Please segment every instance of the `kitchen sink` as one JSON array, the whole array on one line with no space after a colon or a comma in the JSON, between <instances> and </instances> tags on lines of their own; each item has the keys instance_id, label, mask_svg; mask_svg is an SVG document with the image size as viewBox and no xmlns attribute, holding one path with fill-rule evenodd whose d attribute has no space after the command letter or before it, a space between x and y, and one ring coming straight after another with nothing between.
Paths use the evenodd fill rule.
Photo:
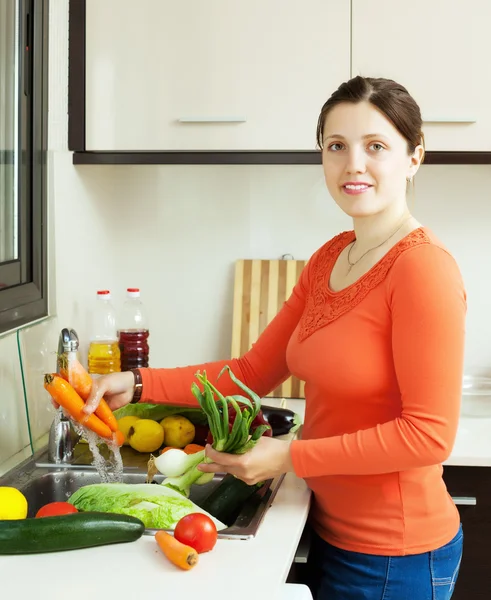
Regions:
<instances>
[{"instance_id":1,"label":"kitchen sink","mask_svg":"<svg viewBox=\"0 0 491 600\"><path fill-rule=\"evenodd\" d=\"M0 486L10 486L18 488L26 497L29 509L28 516L33 518L40 507L50 502L67 501L74 492L83 486L103 482L96 469L90 464L57 465L46 462L46 452L34 456L19 465L0 479ZM283 476L276 479L268 480L258 493L245 503L232 526L218 532L218 538L235 539L249 539L255 537L262 521L281 483ZM215 474L212 481L204 485L192 485L190 499L198 505L223 478L225 474ZM122 481L129 484L145 483L147 471L140 467L124 466ZM156 529L145 529L145 535L155 535ZM157 475L154 479L158 484L164 477Z\"/></svg>"}]
</instances>

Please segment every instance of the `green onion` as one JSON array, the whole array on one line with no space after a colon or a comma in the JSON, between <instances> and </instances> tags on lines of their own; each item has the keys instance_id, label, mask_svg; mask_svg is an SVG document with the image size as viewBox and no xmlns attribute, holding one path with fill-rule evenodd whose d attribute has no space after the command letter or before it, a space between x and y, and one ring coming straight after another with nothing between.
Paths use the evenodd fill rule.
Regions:
<instances>
[{"instance_id":1,"label":"green onion","mask_svg":"<svg viewBox=\"0 0 491 600\"><path fill-rule=\"evenodd\" d=\"M218 375L218 380L226 370L228 371L230 378L249 398L241 395L225 396L207 379L206 370L202 373L198 371L195 375L197 379L203 386L203 392L195 382L192 383L191 390L207 418L210 431L213 437L213 448L219 451L235 454L243 454L253 448L264 432L270 429L270 425L259 425L250 436L251 425L261 408L261 400L259 396L239 380L235 376L227 364ZM176 477L167 477L162 483L177 490L189 497L191 484L198 482L203 473L197 469L197 465L193 459L187 471ZM230 431L229 419L232 411L236 412L234 422ZM199 464L211 461L205 457L200 460Z\"/></svg>"},{"instance_id":2,"label":"green onion","mask_svg":"<svg viewBox=\"0 0 491 600\"><path fill-rule=\"evenodd\" d=\"M261 425L255 430L252 437L249 433L251 425L261 408L261 401L259 396L239 380L235 376L227 364L218 375L218 380L226 370L230 377L237 386L252 399L239 395L225 397L207 378L206 371L202 373L196 373L196 377L203 386L203 394L197 385L193 382L192 390L202 409L206 413L213 438L213 446L216 450L236 454L241 454L251 449L269 426ZM231 431L229 431L229 414L231 410L235 411L235 420ZM245 406L242 411L239 403Z\"/></svg>"}]
</instances>

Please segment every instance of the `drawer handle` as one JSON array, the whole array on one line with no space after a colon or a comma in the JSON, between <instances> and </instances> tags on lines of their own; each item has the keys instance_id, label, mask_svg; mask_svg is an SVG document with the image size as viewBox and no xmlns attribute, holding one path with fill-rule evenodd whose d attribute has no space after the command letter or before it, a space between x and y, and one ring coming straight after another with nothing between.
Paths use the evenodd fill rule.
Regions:
<instances>
[{"instance_id":1,"label":"drawer handle","mask_svg":"<svg viewBox=\"0 0 491 600\"><path fill-rule=\"evenodd\" d=\"M211 123L209 124L218 123L243 123L247 121L246 117L236 116L237 117L232 116L228 117L184 117L178 118L178 122L183 123Z\"/></svg>"},{"instance_id":2,"label":"drawer handle","mask_svg":"<svg viewBox=\"0 0 491 600\"><path fill-rule=\"evenodd\" d=\"M475 497L452 497L453 500L456 505L467 506L476 506L477 504L477 498Z\"/></svg>"},{"instance_id":3,"label":"drawer handle","mask_svg":"<svg viewBox=\"0 0 491 600\"><path fill-rule=\"evenodd\" d=\"M310 529L307 527L305 527L298 545L294 558L294 563L299 564L306 564L308 560L311 542L311 538Z\"/></svg>"},{"instance_id":4,"label":"drawer handle","mask_svg":"<svg viewBox=\"0 0 491 600\"><path fill-rule=\"evenodd\" d=\"M452 118L438 117L432 118L423 118L423 122L429 124L433 123L450 124L469 124L476 123L477 119L468 117L470 118L462 117L463 118L456 117Z\"/></svg>"}]
</instances>

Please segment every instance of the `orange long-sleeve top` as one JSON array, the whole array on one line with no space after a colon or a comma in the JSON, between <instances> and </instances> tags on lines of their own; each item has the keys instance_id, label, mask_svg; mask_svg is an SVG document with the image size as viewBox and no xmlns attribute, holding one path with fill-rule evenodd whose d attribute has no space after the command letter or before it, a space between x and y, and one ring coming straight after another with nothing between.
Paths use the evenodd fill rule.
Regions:
<instances>
[{"instance_id":1,"label":"orange long-sleeve top","mask_svg":"<svg viewBox=\"0 0 491 600\"><path fill-rule=\"evenodd\" d=\"M335 546L352 551L391 556L426 552L444 545L456 535L460 517L442 479L442 463L450 455L458 427L463 373L466 300L462 277L454 259L427 228L418 228L397 243L376 265L352 285L336 293L329 289L330 272L343 249L356 238L353 231L343 232L320 248L306 265L289 299L255 344L243 357L174 369L142 369L143 393L141 401L196 405L190 390L196 371L204 368L212 381L225 364L250 388L263 397L292 374L305 381L306 410L302 438L291 443L291 455L296 474L306 480L314 495L310 521L320 536ZM240 393L228 377L220 378L220 390L226 394Z\"/></svg>"}]
</instances>

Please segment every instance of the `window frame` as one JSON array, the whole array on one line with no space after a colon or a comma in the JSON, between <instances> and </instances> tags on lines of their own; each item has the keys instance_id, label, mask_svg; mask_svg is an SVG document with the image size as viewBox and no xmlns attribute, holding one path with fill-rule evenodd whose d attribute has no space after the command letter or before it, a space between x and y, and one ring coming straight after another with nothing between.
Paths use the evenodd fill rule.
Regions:
<instances>
[{"instance_id":1,"label":"window frame","mask_svg":"<svg viewBox=\"0 0 491 600\"><path fill-rule=\"evenodd\" d=\"M0 334L39 319L48 315L47 235L47 151L48 99L48 34L49 0L20 0L19 21L21 25L19 45L21 49L19 64L21 83L20 87L19 130L21 159L18 174L19 189L18 226L18 260L0 263L0 281L14 281L14 285L0 289Z\"/></svg>"}]
</instances>

